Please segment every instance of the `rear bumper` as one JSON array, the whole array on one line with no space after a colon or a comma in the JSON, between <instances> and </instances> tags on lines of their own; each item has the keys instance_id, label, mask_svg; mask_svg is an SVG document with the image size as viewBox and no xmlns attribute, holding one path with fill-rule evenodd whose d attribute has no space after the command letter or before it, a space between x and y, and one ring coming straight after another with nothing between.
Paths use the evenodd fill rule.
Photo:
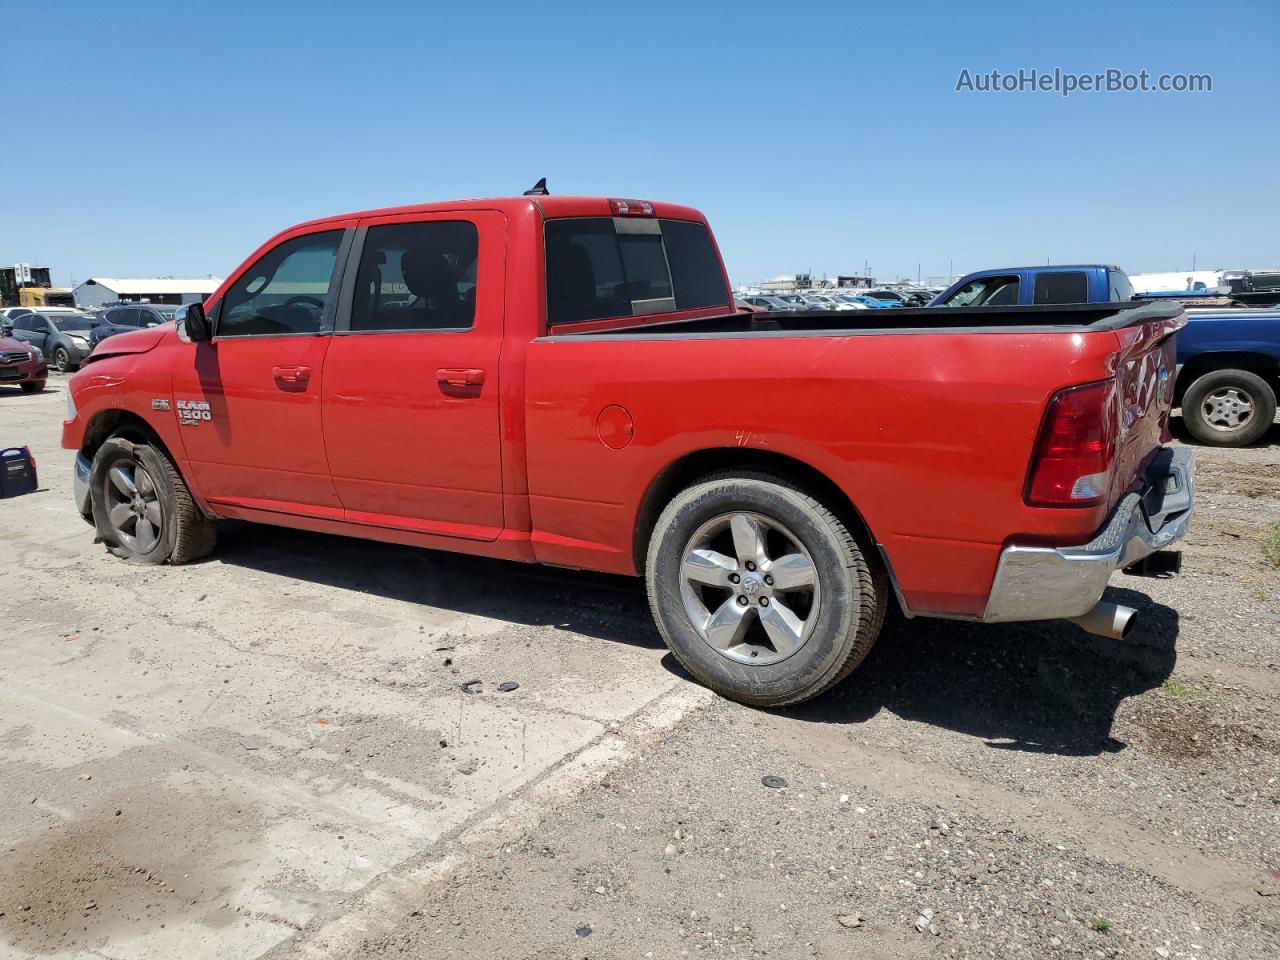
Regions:
<instances>
[{"instance_id":1,"label":"rear bumper","mask_svg":"<svg viewBox=\"0 0 1280 960\"><path fill-rule=\"evenodd\" d=\"M1194 461L1190 450L1162 448L1147 473L1143 490L1126 495L1101 531L1088 544L1063 547L1009 545L1002 550L983 621L991 622L1038 620L1083 616L1097 604L1112 573L1174 543L1185 536L1193 508Z\"/></svg>"}]
</instances>

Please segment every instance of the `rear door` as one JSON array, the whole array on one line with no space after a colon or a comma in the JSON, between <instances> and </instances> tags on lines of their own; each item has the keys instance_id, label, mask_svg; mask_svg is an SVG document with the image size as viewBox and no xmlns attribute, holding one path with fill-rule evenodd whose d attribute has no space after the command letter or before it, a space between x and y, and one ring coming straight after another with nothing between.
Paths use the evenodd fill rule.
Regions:
<instances>
[{"instance_id":1,"label":"rear door","mask_svg":"<svg viewBox=\"0 0 1280 960\"><path fill-rule=\"evenodd\" d=\"M342 510L330 478L321 425L321 395L324 360L329 344L341 275L338 269L354 231L330 228L295 231L268 250L238 276L220 299L209 306L215 328L212 341L187 345L193 356L174 365L173 413L181 427L184 446L203 495L212 503L340 519Z\"/></svg>"},{"instance_id":2,"label":"rear door","mask_svg":"<svg viewBox=\"0 0 1280 960\"><path fill-rule=\"evenodd\" d=\"M498 366L504 319L505 217L494 210L368 218L360 223L334 337L324 363L324 437L335 486L350 522L481 540L495 540L503 529Z\"/></svg>"}]
</instances>

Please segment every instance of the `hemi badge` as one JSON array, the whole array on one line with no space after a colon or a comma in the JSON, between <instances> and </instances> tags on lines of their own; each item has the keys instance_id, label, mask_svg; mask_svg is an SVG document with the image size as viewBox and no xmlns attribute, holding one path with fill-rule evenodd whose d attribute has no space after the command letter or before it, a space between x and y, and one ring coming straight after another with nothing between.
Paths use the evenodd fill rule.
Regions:
<instances>
[{"instance_id":1,"label":"hemi badge","mask_svg":"<svg viewBox=\"0 0 1280 960\"><path fill-rule=\"evenodd\" d=\"M162 411L169 411L171 407L169 399L157 398L151 399L151 405L152 409Z\"/></svg>"}]
</instances>

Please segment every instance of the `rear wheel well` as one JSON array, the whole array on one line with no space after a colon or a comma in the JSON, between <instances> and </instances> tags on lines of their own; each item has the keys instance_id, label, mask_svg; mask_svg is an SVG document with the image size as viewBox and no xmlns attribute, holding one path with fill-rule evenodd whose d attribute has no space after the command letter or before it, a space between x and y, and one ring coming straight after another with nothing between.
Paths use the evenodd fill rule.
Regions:
<instances>
[{"instance_id":1,"label":"rear wheel well","mask_svg":"<svg viewBox=\"0 0 1280 960\"><path fill-rule=\"evenodd\" d=\"M636 520L633 550L634 565L640 575L644 575L649 541L659 517L666 506L679 492L711 474L732 469L763 470L789 480L802 490L820 501L839 518L857 539L870 564L881 562L870 529L847 494L825 474L805 462L783 454L755 449L713 448L690 453L671 463L654 478L644 496Z\"/></svg>"},{"instance_id":2,"label":"rear wheel well","mask_svg":"<svg viewBox=\"0 0 1280 960\"><path fill-rule=\"evenodd\" d=\"M1269 384L1274 392L1280 393L1280 360L1265 354L1245 352L1218 352L1201 354L1191 358L1180 370L1175 388L1174 405L1180 405L1187 390L1200 376L1218 370L1243 370L1256 374Z\"/></svg>"}]
</instances>

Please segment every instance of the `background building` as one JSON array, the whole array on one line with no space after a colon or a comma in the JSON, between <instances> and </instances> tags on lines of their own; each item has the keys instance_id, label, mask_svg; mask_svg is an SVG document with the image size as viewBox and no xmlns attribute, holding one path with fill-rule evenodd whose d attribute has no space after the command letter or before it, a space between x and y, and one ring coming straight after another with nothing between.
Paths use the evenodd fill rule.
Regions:
<instances>
[{"instance_id":1,"label":"background building","mask_svg":"<svg viewBox=\"0 0 1280 960\"><path fill-rule=\"evenodd\" d=\"M792 292L798 289L804 289L810 286L811 279L809 274L785 274L769 278L760 284L760 289L767 293Z\"/></svg>"},{"instance_id":2,"label":"background building","mask_svg":"<svg viewBox=\"0 0 1280 960\"><path fill-rule=\"evenodd\" d=\"M91 308L118 301L145 301L153 303L178 305L203 300L213 293L222 281L216 277L194 278L125 278L93 277L74 287L75 302L81 307Z\"/></svg>"}]
</instances>

